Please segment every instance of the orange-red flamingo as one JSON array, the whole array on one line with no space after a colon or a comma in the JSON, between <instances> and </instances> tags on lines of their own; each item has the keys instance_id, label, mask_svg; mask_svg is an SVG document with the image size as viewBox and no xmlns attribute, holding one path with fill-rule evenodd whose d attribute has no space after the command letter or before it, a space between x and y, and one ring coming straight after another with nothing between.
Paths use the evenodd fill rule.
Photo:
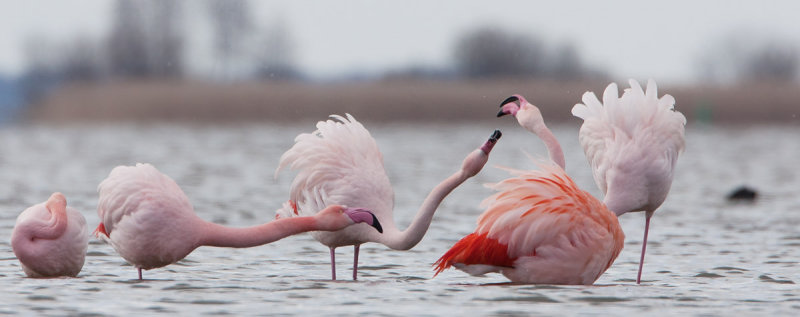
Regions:
<instances>
[{"instance_id":1,"label":"orange-red flamingo","mask_svg":"<svg viewBox=\"0 0 800 317\"><path fill-rule=\"evenodd\" d=\"M478 219L478 226L475 232L460 240L436 262L436 274L452 266L473 275L481 275L491 272L498 272L517 283L556 284L592 284L615 260L624 245L624 236L616 216L598 200L576 186L563 169L564 161L562 149L553 134L546 126L538 108L527 102L522 96L516 95L504 100L499 116L510 114L515 116L521 125L541 138L547 146L551 162L539 162L540 170L527 171L507 169L513 177L488 186L498 192L484 200L481 205L487 209Z\"/></svg>"},{"instance_id":2,"label":"orange-red flamingo","mask_svg":"<svg viewBox=\"0 0 800 317\"><path fill-rule=\"evenodd\" d=\"M622 249L624 237L616 217L630 211L647 210L647 224L652 213L663 201L669 189L676 159L683 147L683 115L673 110L674 100L669 94L658 100L654 81L650 83L646 94L638 84L632 81L632 88L618 98L616 84L609 85L604 95L605 108L591 92L583 95L585 105L577 104L572 113L586 120L580 132L580 140L592 164L596 181L606 195L603 203L577 187L564 171L564 158L560 145L545 124L539 110L520 95L515 95L502 102L499 116L510 114L516 117L521 126L540 137L546 144L552 163L540 163L540 171L510 170L514 176L490 187L499 192L483 201L486 211L479 217L477 230L460 241L436 262L437 274L452 265L473 275L500 272L514 282L556 284L591 284L611 265ZM636 283L640 282L641 264Z\"/></svg>"}]
</instances>

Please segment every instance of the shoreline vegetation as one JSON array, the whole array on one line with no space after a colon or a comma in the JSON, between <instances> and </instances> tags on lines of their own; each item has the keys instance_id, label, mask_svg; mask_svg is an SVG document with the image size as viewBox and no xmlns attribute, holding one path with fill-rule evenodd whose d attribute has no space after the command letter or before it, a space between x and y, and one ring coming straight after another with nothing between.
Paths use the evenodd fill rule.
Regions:
<instances>
[{"instance_id":1,"label":"shoreline vegetation","mask_svg":"<svg viewBox=\"0 0 800 317\"><path fill-rule=\"evenodd\" d=\"M272 81L268 82L219 83L195 81L122 81L93 84L70 83L25 108L25 120L36 123L142 122L155 121L212 123L273 122L322 119L331 114L352 113L362 120L407 122L466 121L480 120L495 114L501 101L514 93L522 94L538 106L551 123L572 121L570 110L586 91L593 91L600 99L608 81L563 82L540 80L477 80L445 81L396 79L370 82L318 83ZM693 85L675 86L659 84L659 96L668 93L676 98L676 109L684 113L689 121L728 124L768 123L773 124L800 124L800 85L789 83L775 84L743 84L730 86ZM617 82L620 89L627 87L628 82Z\"/></svg>"}]
</instances>

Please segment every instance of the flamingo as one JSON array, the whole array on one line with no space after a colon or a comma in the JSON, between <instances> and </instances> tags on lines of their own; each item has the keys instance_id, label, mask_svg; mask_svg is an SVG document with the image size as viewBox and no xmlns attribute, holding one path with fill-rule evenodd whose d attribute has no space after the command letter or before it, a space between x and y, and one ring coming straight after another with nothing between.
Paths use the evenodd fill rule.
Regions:
<instances>
[{"instance_id":1,"label":"flamingo","mask_svg":"<svg viewBox=\"0 0 800 317\"><path fill-rule=\"evenodd\" d=\"M487 162L489 153L501 135L500 131L495 131L488 141L468 155L462 163L461 169L436 186L427 196L410 225L402 232L396 227L393 217L394 198L391 185L384 169L382 155L368 130L349 113L345 117L332 115L330 120L318 122L314 132L301 134L296 137L294 145L282 155L276 175L284 168L289 167L298 172L291 186L290 199L277 213L278 218L312 214L327 204L358 205L372 210L384 226L384 235L378 235L361 227L353 227L333 232L311 232L312 236L321 243L329 247L332 280L336 280L335 257L335 247L354 245L353 280L357 280L358 260L360 245L367 242L377 242L395 250L409 250L423 238L439 205L450 192L469 178L477 174Z\"/></svg>"},{"instance_id":2,"label":"flamingo","mask_svg":"<svg viewBox=\"0 0 800 317\"><path fill-rule=\"evenodd\" d=\"M11 242L12 250L20 262L24 272L30 277L52 277L67 276L74 277L78 275L84 264L88 243L89 236L86 221L82 214L73 208L67 206L66 198L62 193L56 192L51 195L47 201L30 207L23 211L18 217L12 233Z\"/></svg>"},{"instance_id":3,"label":"flamingo","mask_svg":"<svg viewBox=\"0 0 800 317\"><path fill-rule=\"evenodd\" d=\"M478 219L476 230L459 241L435 262L435 276L452 266L471 275L477 276L492 272L500 273L515 283L591 285L608 269L619 254L624 244L624 236L616 216L600 201L578 187L564 170L564 156L558 141L547 127L538 108L525 100L522 96L514 95L504 101L498 117L508 114L514 115L522 126L542 139L548 149L550 161L536 161L539 170L520 170L505 168L512 176L506 180L486 186L497 191L480 204L486 209Z\"/></svg>"},{"instance_id":4,"label":"flamingo","mask_svg":"<svg viewBox=\"0 0 800 317\"><path fill-rule=\"evenodd\" d=\"M329 205L318 213L307 217L275 220L265 224L246 228L231 228L203 220L195 214L187 196L173 180L149 164L137 164L133 166L117 166L98 186L99 195L98 214L101 221L95 232L96 236L106 241L128 262L137 268L140 280L142 280L142 271L165 266L181 260L199 246L208 246L241 248L263 245L298 233L315 230L335 231L360 223L365 223L373 227L378 233L382 231L381 225L370 211L359 208L348 208L337 205Z\"/></svg>"},{"instance_id":5,"label":"flamingo","mask_svg":"<svg viewBox=\"0 0 800 317\"><path fill-rule=\"evenodd\" d=\"M579 132L579 140L591 165L595 182L604 194L604 204L618 216L630 212L645 211L645 227L638 273L636 282L640 284L647 242L650 220L655 211L665 200L671 187L676 163L685 146L685 116L674 109L675 99L668 94L658 98L656 81L650 79L645 92L636 80L629 80L631 88L626 90L619 98L616 83L610 83L603 93L603 103L600 102L594 93L586 92L582 98L583 104L576 104L571 111L573 115L584 120Z\"/></svg>"},{"instance_id":6,"label":"flamingo","mask_svg":"<svg viewBox=\"0 0 800 317\"><path fill-rule=\"evenodd\" d=\"M500 192L482 202L488 208L479 219L477 231L461 240L437 261L437 274L452 265L474 275L499 271L516 283L591 284L611 265L623 246L624 236L615 217L625 213L646 210L645 235L637 278L640 282L650 216L666 197L671 183L676 160L684 146L685 117L674 109L674 98L668 94L658 99L656 84L650 80L645 94L637 82L631 80L631 87L619 98L616 83L609 84L604 93L604 105L590 91L583 95L583 104L574 105L573 114L585 120L578 137L592 166L594 178L605 195L603 203L579 190L563 171L564 160L560 145L544 124L540 111L520 95L511 96L502 103L499 116L510 114L516 117L520 125L539 136L545 143L553 164L540 164L542 171L510 171L517 176L491 186ZM597 219L588 219L589 214Z\"/></svg>"}]
</instances>

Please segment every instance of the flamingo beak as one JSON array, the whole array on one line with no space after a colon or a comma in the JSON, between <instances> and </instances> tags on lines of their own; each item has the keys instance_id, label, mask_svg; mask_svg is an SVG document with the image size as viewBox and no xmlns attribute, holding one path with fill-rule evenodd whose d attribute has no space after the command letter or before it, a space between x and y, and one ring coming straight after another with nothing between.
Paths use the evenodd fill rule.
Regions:
<instances>
[{"instance_id":1,"label":"flamingo beak","mask_svg":"<svg viewBox=\"0 0 800 317\"><path fill-rule=\"evenodd\" d=\"M380 223L375 215L371 211L361 208L345 208L344 213L348 215L354 222L359 223L361 222L366 223L375 228L379 233L383 233L383 229Z\"/></svg>"},{"instance_id":2,"label":"flamingo beak","mask_svg":"<svg viewBox=\"0 0 800 317\"><path fill-rule=\"evenodd\" d=\"M512 95L504 100L500 105L501 109L497 114L497 117L501 117L508 114L515 115L518 110L519 110L520 106L520 98L516 95Z\"/></svg>"},{"instance_id":3,"label":"flamingo beak","mask_svg":"<svg viewBox=\"0 0 800 317\"><path fill-rule=\"evenodd\" d=\"M484 145L480 148L484 153L488 155L491 151L494 146L500 138L501 138L502 134L500 130L495 130L493 133Z\"/></svg>"}]
</instances>

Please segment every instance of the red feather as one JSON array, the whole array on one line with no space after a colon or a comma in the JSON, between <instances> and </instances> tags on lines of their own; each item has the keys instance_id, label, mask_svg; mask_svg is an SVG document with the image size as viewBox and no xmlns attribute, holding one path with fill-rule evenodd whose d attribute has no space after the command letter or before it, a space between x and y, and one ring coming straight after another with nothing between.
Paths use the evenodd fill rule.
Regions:
<instances>
[{"instance_id":1,"label":"red feather","mask_svg":"<svg viewBox=\"0 0 800 317\"><path fill-rule=\"evenodd\" d=\"M455 263L460 263L468 265L475 264L480 264L509 267L513 267L513 263L517 259L508 257L508 246L500 243L496 239L487 237L488 233L477 234L473 233L463 238L458 242L439 259L434 264L436 272L434 276L450 267Z\"/></svg>"},{"instance_id":2,"label":"red feather","mask_svg":"<svg viewBox=\"0 0 800 317\"><path fill-rule=\"evenodd\" d=\"M108 237L110 237L108 232L107 234L104 224L101 222L93 233L96 237L99 237L99 233L100 235L101 233L107 236Z\"/></svg>"}]
</instances>

